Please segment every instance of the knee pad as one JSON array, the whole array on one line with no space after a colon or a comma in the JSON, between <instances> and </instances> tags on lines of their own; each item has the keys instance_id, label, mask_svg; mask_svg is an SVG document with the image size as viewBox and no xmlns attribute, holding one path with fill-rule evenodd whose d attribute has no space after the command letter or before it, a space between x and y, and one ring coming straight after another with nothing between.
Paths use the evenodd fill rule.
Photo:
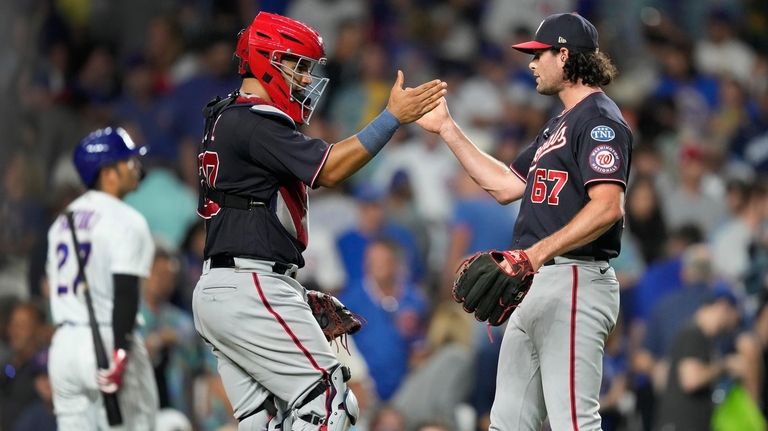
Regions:
<instances>
[{"instance_id":1,"label":"knee pad","mask_svg":"<svg viewBox=\"0 0 768 431\"><path fill-rule=\"evenodd\" d=\"M328 431L345 431L357 422L359 415L359 407L355 396L345 383L352 377L348 368L343 366L337 366L332 372L311 391L307 398L318 392L313 398L303 400L295 411L295 420L321 427L323 424ZM321 387L325 389L320 391Z\"/></svg>"}]
</instances>

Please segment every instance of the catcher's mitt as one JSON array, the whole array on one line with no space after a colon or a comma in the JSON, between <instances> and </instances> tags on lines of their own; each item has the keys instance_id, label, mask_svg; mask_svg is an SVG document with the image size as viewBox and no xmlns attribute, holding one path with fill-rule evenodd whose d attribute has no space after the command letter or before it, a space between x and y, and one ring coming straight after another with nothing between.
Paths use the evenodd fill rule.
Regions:
<instances>
[{"instance_id":1,"label":"catcher's mitt","mask_svg":"<svg viewBox=\"0 0 768 431\"><path fill-rule=\"evenodd\" d=\"M313 314L328 341L347 334L353 334L360 330L362 324L360 320L352 313L336 298L331 295L316 291L307 291L307 301Z\"/></svg>"},{"instance_id":2,"label":"catcher's mitt","mask_svg":"<svg viewBox=\"0 0 768 431\"><path fill-rule=\"evenodd\" d=\"M485 321L494 326L500 325L506 321L528 292L532 283L534 272L529 259L523 250L501 251L492 251L477 253L463 262L459 269L458 275L454 283L452 292L454 300L462 304L465 311L475 314L475 318L480 321Z\"/></svg>"}]
</instances>

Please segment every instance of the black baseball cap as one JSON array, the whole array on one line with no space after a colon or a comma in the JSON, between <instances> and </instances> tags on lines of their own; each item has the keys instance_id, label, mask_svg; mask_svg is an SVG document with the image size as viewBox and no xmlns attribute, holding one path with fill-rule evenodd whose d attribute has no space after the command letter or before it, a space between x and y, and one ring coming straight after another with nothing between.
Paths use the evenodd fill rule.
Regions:
<instances>
[{"instance_id":1,"label":"black baseball cap","mask_svg":"<svg viewBox=\"0 0 768 431\"><path fill-rule=\"evenodd\" d=\"M513 45L513 48L526 53L532 54L537 50L564 47L576 52L598 52L598 33L593 24L577 13L563 13L550 15L541 22L535 34L534 40Z\"/></svg>"}]
</instances>

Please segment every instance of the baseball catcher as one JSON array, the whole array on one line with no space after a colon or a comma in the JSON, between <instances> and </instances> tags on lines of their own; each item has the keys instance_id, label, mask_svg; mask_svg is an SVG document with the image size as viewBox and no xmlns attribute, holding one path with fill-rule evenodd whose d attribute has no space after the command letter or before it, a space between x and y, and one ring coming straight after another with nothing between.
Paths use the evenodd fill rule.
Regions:
<instances>
[{"instance_id":1,"label":"baseball catcher","mask_svg":"<svg viewBox=\"0 0 768 431\"><path fill-rule=\"evenodd\" d=\"M476 320L485 321L494 326L503 324L523 299L529 290L533 280L534 271L528 257L523 250L501 251L492 250L478 253L465 260L460 267L452 292L454 300L463 304L464 310L470 313L474 313Z\"/></svg>"}]
</instances>

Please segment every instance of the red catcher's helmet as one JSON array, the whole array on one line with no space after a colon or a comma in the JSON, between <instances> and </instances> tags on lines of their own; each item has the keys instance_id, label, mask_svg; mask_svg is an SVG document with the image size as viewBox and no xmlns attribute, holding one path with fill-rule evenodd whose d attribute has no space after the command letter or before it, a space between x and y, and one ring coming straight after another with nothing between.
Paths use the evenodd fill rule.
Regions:
<instances>
[{"instance_id":1,"label":"red catcher's helmet","mask_svg":"<svg viewBox=\"0 0 768 431\"><path fill-rule=\"evenodd\" d=\"M239 72L241 76L250 74L261 82L274 104L299 124L308 123L313 112L328 83L328 79L313 74L316 64L325 64L323 39L317 32L301 22L282 16L261 11L254 19L250 26L240 32L235 53L240 61ZM284 64L284 59L294 63Z\"/></svg>"}]
</instances>

